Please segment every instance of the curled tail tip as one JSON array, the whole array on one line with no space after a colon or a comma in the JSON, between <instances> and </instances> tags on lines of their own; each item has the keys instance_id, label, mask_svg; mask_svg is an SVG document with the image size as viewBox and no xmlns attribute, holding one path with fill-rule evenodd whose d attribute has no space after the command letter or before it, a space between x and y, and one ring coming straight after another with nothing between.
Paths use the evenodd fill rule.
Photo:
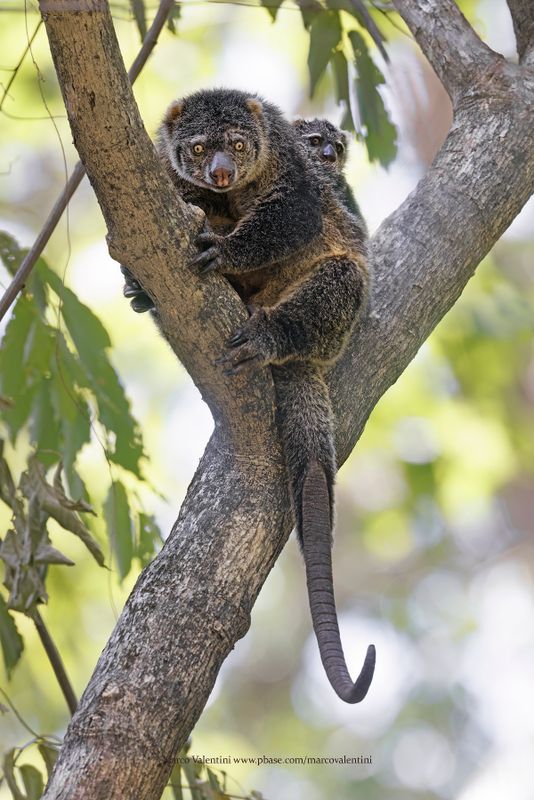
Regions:
<instances>
[{"instance_id":1,"label":"curled tail tip","mask_svg":"<svg viewBox=\"0 0 534 800\"><path fill-rule=\"evenodd\" d=\"M359 677L354 686L360 686L361 701L366 695L372 682L374 675L376 663L376 649L373 643L368 646L368 647L363 666Z\"/></svg>"},{"instance_id":2,"label":"curled tail tip","mask_svg":"<svg viewBox=\"0 0 534 800\"><path fill-rule=\"evenodd\" d=\"M360 702L366 697L374 676L376 660L376 651L375 647L372 643L368 648L360 674L355 682L341 687L332 682L333 687L340 699L350 704L355 704Z\"/></svg>"}]
</instances>

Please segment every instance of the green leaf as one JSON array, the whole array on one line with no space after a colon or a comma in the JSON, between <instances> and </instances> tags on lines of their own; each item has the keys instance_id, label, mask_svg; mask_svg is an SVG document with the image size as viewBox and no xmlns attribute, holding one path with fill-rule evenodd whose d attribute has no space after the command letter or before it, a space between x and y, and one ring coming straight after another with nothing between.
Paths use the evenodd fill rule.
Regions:
<instances>
[{"instance_id":1,"label":"green leaf","mask_svg":"<svg viewBox=\"0 0 534 800\"><path fill-rule=\"evenodd\" d=\"M205 800L203 793L198 784L198 769L195 769L195 764L191 760L182 765L182 769L187 779L191 795L191 800Z\"/></svg>"},{"instance_id":2,"label":"green leaf","mask_svg":"<svg viewBox=\"0 0 534 800\"><path fill-rule=\"evenodd\" d=\"M211 788L214 800L223 800L228 797L224 792L223 787L221 787L219 780L216 774L209 768L207 768L207 774L210 790Z\"/></svg>"},{"instance_id":3,"label":"green leaf","mask_svg":"<svg viewBox=\"0 0 534 800\"><path fill-rule=\"evenodd\" d=\"M28 252L28 248L21 248L15 238L5 231L0 231L0 259L8 270L13 276L21 265L24 258ZM24 292L26 296L33 295L41 312L44 313L47 304L46 289L39 277L35 268L26 281ZM37 266L40 262L45 263L41 256L37 261Z\"/></svg>"},{"instance_id":4,"label":"green leaf","mask_svg":"<svg viewBox=\"0 0 534 800\"><path fill-rule=\"evenodd\" d=\"M34 553L34 562L42 564L58 564L68 566L73 566L74 562L59 551L47 543L40 543Z\"/></svg>"},{"instance_id":5,"label":"green leaf","mask_svg":"<svg viewBox=\"0 0 534 800\"><path fill-rule=\"evenodd\" d=\"M350 31L349 36L353 50L358 75L356 85L359 110L361 119L366 128L365 141L370 161L378 160L385 167L392 162L396 154L396 130L390 121L381 96L377 87L385 82L383 76L370 57L365 40L357 31Z\"/></svg>"},{"instance_id":6,"label":"green leaf","mask_svg":"<svg viewBox=\"0 0 534 800\"><path fill-rule=\"evenodd\" d=\"M385 61L389 63L389 57L383 44L385 38L362 0L326 0L326 7L337 10L344 10L354 17L363 29L369 33Z\"/></svg>"},{"instance_id":7,"label":"green leaf","mask_svg":"<svg viewBox=\"0 0 534 800\"><path fill-rule=\"evenodd\" d=\"M24 255L24 253L14 238L8 233L4 231L0 231L0 259L12 277L15 274L20 265Z\"/></svg>"},{"instance_id":8,"label":"green leaf","mask_svg":"<svg viewBox=\"0 0 534 800\"><path fill-rule=\"evenodd\" d=\"M70 333L79 352L83 351L87 356L88 363L98 363L99 353L112 345L108 333L96 315L85 305L80 301L74 293L63 284L59 276L45 265L42 269L42 274L53 290L63 303L62 312ZM87 341L82 341L84 336L87 336ZM78 346L81 342L82 347Z\"/></svg>"},{"instance_id":9,"label":"green leaf","mask_svg":"<svg viewBox=\"0 0 534 800\"><path fill-rule=\"evenodd\" d=\"M139 461L144 454L139 426L131 414L130 406L118 377L105 352L111 344L108 334L102 324L89 308L80 302L74 293L63 285L58 276L47 268L42 272L53 290L62 300L62 313L70 335L78 352L81 363L76 370L79 381L93 392L98 404L100 420L113 436L115 441L114 447L109 454L111 459L141 478Z\"/></svg>"},{"instance_id":10,"label":"green leaf","mask_svg":"<svg viewBox=\"0 0 534 800\"><path fill-rule=\"evenodd\" d=\"M318 15L324 13L324 7L316 0L297 0L297 4L300 10L304 27L308 31L312 23Z\"/></svg>"},{"instance_id":11,"label":"green leaf","mask_svg":"<svg viewBox=\"0 0 534 800\"><path fill-rule=\"evenodd\" d=\"M2 596L0 594L0 640L6 671L9 677L13 669L18 662L23 651L24 645L22 638L18 632L16 625L12 617L9 613L7 606Z\"/></svg>"},{"instance_id":12,"label":"green leaf","mask_svg":"<svg viewBox=\"0 0 534 800\"><path fill-rule=\"evenodd\" d=\"M47 601L47 595L44 581L46 576L46 565L34 564L32 557L30 538L26 523L22 532L8 531L3 541L0 542L0 558L4 563L4 584L10 593L8 601L8 607L26 614L36 603ZM42 535L47 535L45 530Z\"/></svg>"},{"instance_id":13,"label":"green leaf","mask_svg":"<svg viewBox=\"0 0 534 800\"><path fill-rule=\"evenodd\" d=\"M167 19L167 28L173 35L177 35L177 28L175 23L181 18L181 6L179 2L175 2L172 7L170 11L169 15Z\"/></svg>"},{"instance_id":14,"label":"green leaf","mask_svg":"<svg viewBox=\"0 0 534 800\"><path fill-rule=\"evenodd\" d=\"M57 748L46 742L42 741L38 743L38 749L45 764L47 771L48 775L50 776L59 752Z\"/></svg>"},{"instance_id":15,"label":"green leaf","mask_svg":"<svg viewBox=\"0 0 534 800\"><path fill-rule=\"evenodd\" d=\"M139 560L141 567L146 566L153 558L156 552L157 546L163 542L163 537L154 517L141 512L138 517L138 540L135 555Z\"/></svg>"},{"instance_id":16,"label":"green leaf","mask_svg":"<svg viewBox=\"0 0 534 800\"><path fill-rule=\"evenodd\" d=\"M279 10L284 0L260 0L260 5L265 8L268 12L273 23L275 21Z\"/></svg>"},{"instance_id":17,"label":"green leaf","mask_svg":"<svg viewBox=\"0 0 534 800\"><path fill-rule=\"evenodd\" d=\"M34 396L31 410L30 423L30 441L39 454L40 461L47 467L58 462L60 458L61 443L60 438L60 423L51 401L51 391L53 384L51 380L43 378L37 391Z\"/></svg>"},{"instance_id":18,"label":"green leaf","mask_svg":"<svg viewBox=\"0 0 534 800\"><path fill-rule=\"evenodd\" d=\"M24 764L19 768L22 778L28 800L39 800L43 794L44 784L41 774L36 768L31 765Z\"/></svg>"},{"instance_id":19,"label":"green leaf","mask_svg":"<svg viewBox=\"0 0 534 800\"><path fill-rule=\"evenodd\" d=\"M4 411L2 416L7 425L12 443L15 443L18 432L29 417L32 400L35 389L28 384L26 371L24 367L26 346L35 316L35 310L30 300L22 295L16 304L12 315L8 323L1 343L2 355L0 359L0 393L12 401L12 406Z\"/></svg>"},{"instance_id":20,"label":"green leaf","mask_svg":"<svg viewBox=\"0 0 534 800\"><path fill-rule=\"evenodd\" d=\"M354 131L355 127L352 115L350 99L349 76L348 70L349 66L347 61L343 52L338 50L332 55L331 62L334 72L336 91L336 95L338 102L343 103L345 109L343 118L341 122L341 128Z\"/></svg>"},{"instance_id":21,"label":"green leaf","mask_svg":"<svg viewBox=\"0 0 534 800\"><path fill-rule=\"evenodd\" d=\"M71 495L79 497L87 496L85 488L74 468L77 456L84 445L90 442L91 432L91 413L87 403L75 385L63 361L62 354L60 358L61 366L50 387L50 398L61 427L61 452L66 476ZM73 358L69 352L69 359Z\"/></svg>"},{"instance_id":22,"label":"green leaf","mask_svg":"<svg viewBox=\"0 0 534 800\"><path fill-rule=\"evenodd\" d=\"M25 795L20 790L16 781L14 773L15 765L15 749L11 749L5 753L2 765L4 777L12 796L13 800L26 800Z\"/></svg>"},{"instance_id":23,"label":"green leaf","mask_svg":"<svg viewBox=\"0 0 534 800\"><path fill-rule=\"evenodd\" d=\"M54 518L62 527L77 536L85 545L100 566L104 566L104 555L98 543L92 536L76 512L81 511L95 514L91 507L83 501L73 501L66 497L61 482L61 462L58 466L53 487L47 483L43 465L34 457L29 464L29 468L21 478L21 489L26 496L30 497L32 493L37 493L41 508L50 516Z\"/></svg>"},{"instance_id":24,"label":"green leaf","mask_svg":"<svg viewBox=\"0 0 534 800\"><path fill-rule=\"evenodd\" d=\"M0 498L14 511L17 500L16 487L8 465L3 455L4 447L4 443L0 438Z\"/></svg>"},{"instance_id":25,"label":"green leaf","mask_svg":"<svg viewBox=\"0 0 534 800\"><path fill-rule=\"evenodd\" d=\"M130 0L130 6L140 34L141 42L145 37L147 32L146 15L144 0Z\"/></svg>"},{"instance_id":26,"label":"green leaf","mask_svg":"<svg viewBox=\"0 0 534 800\"><path fill-rule=\"evenodd\" d=\"M181 766L177 763L174 767L171 773L170 780L170 784L173 792L174 800L183 800L183 793L181 785L182 776L181 775Z\"/></svg>"},{"instance_id":27,"label":"green leaf","mask_svg":"<svg viewBox=\"0 0 534 800\"><path fill-rule=\"evenodd\" d=\"M111 486L104 504L104 513L108 528L112 548L116 558L120 579L124 579L130 570L133 554L133 533L126 491L121 482L114 482Z\"/></svg>"},{"instance_id":28,"label":"green leaf","mask_svg":"<svg viewBox=\"0 0 534 800\"><path fill-rule=\"evenodd\" d=\"M342 35L342 31L338 12L328 11L317 15L311 24L310 33L310 42L308 58L308 65L310 77L310 97L314 94L318 81L324 73L334 50L339 45Z\"/></svg>"},{"instance_id":29,"label":"green leaf","mask_svg":"<svg viewBox=\"0 0 534 800\"><path fill-rule=\"evenodd\" d=\"M207 775L210 787L219 791L222 791L218 781L217 777L213 771L207 766Z\"/></svg>"}]
</instances>

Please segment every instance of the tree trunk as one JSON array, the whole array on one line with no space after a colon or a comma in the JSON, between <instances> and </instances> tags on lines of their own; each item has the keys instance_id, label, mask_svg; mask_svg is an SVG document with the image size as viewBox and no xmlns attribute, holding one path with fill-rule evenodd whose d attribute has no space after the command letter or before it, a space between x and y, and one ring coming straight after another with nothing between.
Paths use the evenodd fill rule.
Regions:
<instances>
[{"instance_id":1,"label":"tree trunk","mask_svg":"<svg viewBox=\"0 0 534 800\"><path fill-rule=\"evenodd\" d=\"M107 221L111 255L126 264L155 299L166 337L202 392L215 418L215 430L164 548L138 579L73 718L44 797L83 800L158 800L177 754L203 709L224 658L248 629L251 608L292 527L284 467L273 415L273 389L270 371L228 379L213 363L230 334L247 315L238 298L222 277L213 275L201 280L185 266L193 253L191 240L201 224L200 216L176 197L142 125L121 59L107 4L104 0L41 0L40 4L74 139ZM370 309L329 378L336 416L339 463L345 461L376 402L401 373L438 322L454 303L477 265L515 217L534 190L534 73L530 64L532 28L520 17L522 63L511 65L481 42L451 0L394 0L397 9L414 34L452 98L456 115L449 136L428 173L401 207L386 220L370 244L374 282ZM523 15L527 3L509 0L510 9Z\"/></svg>"}]
</instances>

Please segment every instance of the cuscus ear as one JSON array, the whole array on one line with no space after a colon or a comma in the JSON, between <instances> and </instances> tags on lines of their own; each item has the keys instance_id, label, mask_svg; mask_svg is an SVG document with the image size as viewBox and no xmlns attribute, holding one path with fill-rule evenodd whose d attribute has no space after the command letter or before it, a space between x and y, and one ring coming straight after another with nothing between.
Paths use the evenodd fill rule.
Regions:
<instances>
[{"instance_id":1,"label":"cuscus ear","mask_svg":"<svg viewBox=\"0 0 534 800\"><path fill-rule=\"evenodd\" d=\"M181 114L183 110L184 104L183 100L174 100L170 105L166 111L163 121L164 124L170 129Z\"/></svg>"},{"instance_id":2,"label":"cuscus ear","mask_svg":"<svg viewBox=\"0 0 534 800\"><path fill-rule=\"evenodd\" d=\"M305 129L307 125L307 121L301 118L296 118L298 119L293 120L291 124L298 131L296 132L301 132Z\"/></svg>"},{"instance_id":3,"label":"cuscus ear","mask_svg":"<svg viewBox=\"0 0 534 800\"><path fill-rule=\"evenodd\" d=\"M263 106L260 100L255 97L250 97L246 100L246 104L249 110L257 117L261 117L263 113Z\"/></svg>"}]
</instances>

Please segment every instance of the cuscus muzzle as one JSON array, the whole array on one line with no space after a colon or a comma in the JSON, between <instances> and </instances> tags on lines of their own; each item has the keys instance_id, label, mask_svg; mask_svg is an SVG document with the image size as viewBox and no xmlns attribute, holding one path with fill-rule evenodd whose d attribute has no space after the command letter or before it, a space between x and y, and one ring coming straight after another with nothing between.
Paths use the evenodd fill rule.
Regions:
<instances>
[{"instance_id":1,"label":"cuscus muzzle","mask_svg":"<svg viewBox=\"0 0 534 800\"><path fill-rule=\"evenodd\" d=\"M229 187L234 183L236 172L235 162L224 152L216 152L213 157L209 166L209 183L220 189Z\"/></svg>"},{"instance_id":2,"label":"cuscus muzzle","mask_svg":"<svg viewBox=\"0 0 534 800\"><path fill-rule=\"evenodd\" d=\"M327 161L333 163L337 162L337 154L335 149L332 144L328 143L322 148L321 153L322 158Z\"/></svg>"}]
</instances>

